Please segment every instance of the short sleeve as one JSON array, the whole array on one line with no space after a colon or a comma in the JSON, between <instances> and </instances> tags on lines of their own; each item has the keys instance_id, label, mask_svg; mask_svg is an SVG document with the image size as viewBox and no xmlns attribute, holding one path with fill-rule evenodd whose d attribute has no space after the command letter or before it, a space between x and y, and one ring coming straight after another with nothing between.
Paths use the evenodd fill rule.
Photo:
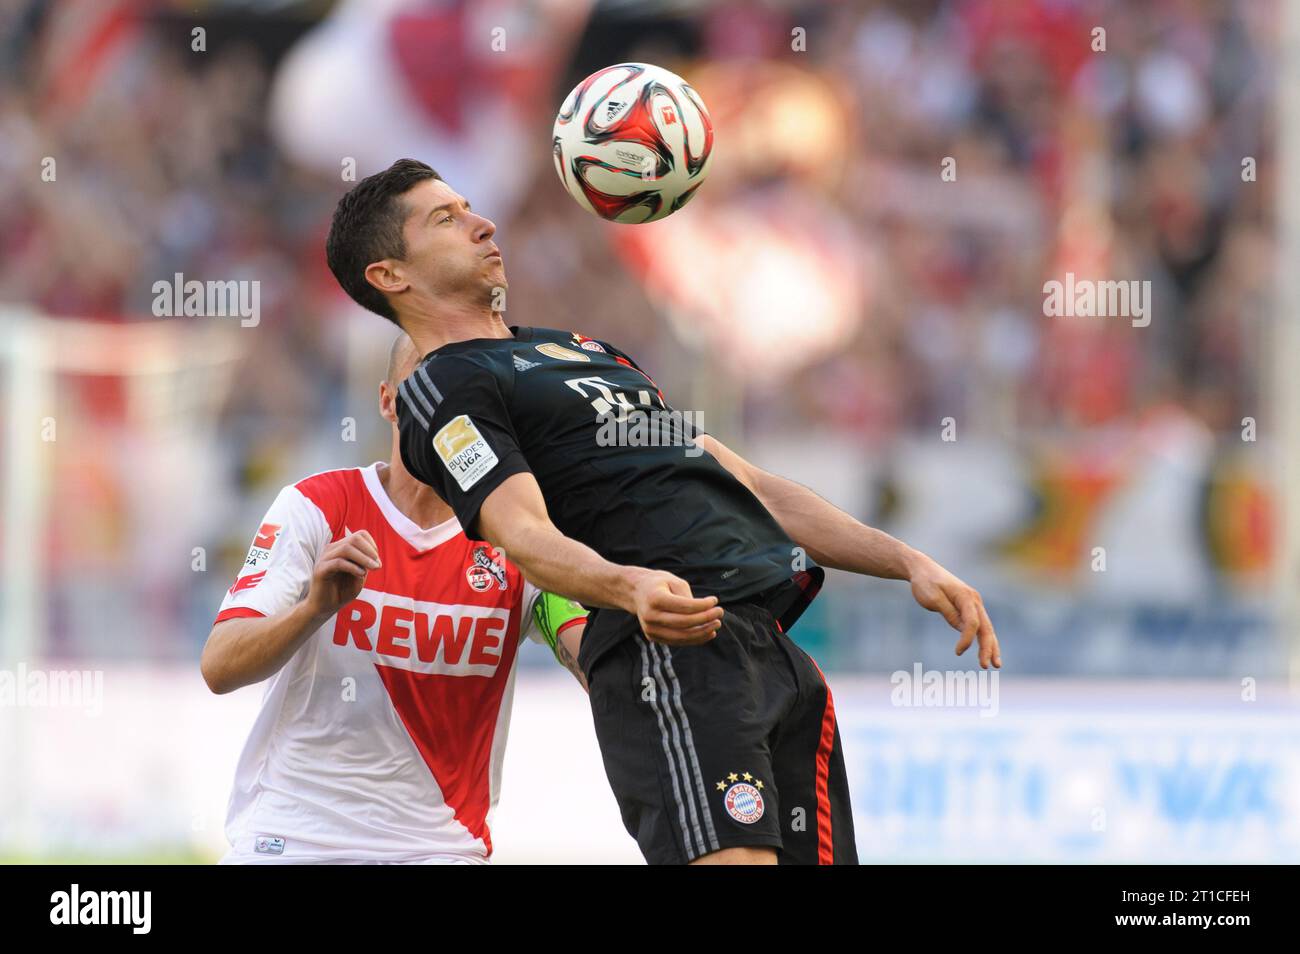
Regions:
<instances>
[{"instance_id":1,"label":"short sleeve","mask_svg":"<svg viewBox=\"0 0 1300 954\"><path fill-rule=\"evenodd\" d=\"M397 403L402 461L411 474L434 489L454 511L466 535L473 539L483 538L478 526L479 510L488 496L510 476L529 471L511 420L498 371L465 355L432 356L399 386Z\"/></svg>"},{"instance_id":2,"label":"short sleeve","mask_svg":"<svg viewBox=\"0 0 1300 954\"><path fill-rule=\"evenodd\" d=\"M546 641L536 619L536 607L542 591L525 579L521 609L522 616L520 630L520 643L526 638L545 646Z\"/></svg>"},{"instance_id":3,"label":"short sleeve","mask_svg":"<svg viewBox=\"0 0 1300 954\"><path fill-rule=\"evenodd\" d=\"M309 588L315 563L330 541L331 533L326 517L314 503L293 486L283 488L264 516L237 577L224 597L215 622L241 617L271 616L289 609L305 596Z\"/></svg>"}]
</instances>

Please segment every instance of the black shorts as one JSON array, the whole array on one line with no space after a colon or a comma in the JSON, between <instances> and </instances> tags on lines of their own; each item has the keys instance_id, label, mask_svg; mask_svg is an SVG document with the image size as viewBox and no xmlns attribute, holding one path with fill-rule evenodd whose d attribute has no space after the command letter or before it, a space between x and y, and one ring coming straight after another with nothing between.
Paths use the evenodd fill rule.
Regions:
<instances>
[{"instance_id":1,"label":"black shorts","mask_svg":"<svg viewBox=\"0 0 1300 954\"><path fill-rule=\"evenodd\" d=\"M846 770L830 691L816 663L783 633L770 611L754 603L727 603L723 624L714 640L699 646L670 648L645 639L634 616L603 610L593 615L590 628L620 627L622 637L611 645L607 637L592 642L610 647L595 659L580 660L588 677L595 728L605 767L625 825L650 864L685 863L724 847L776 847L780 864L857 864Z\"/></svg>"}]
</instances>

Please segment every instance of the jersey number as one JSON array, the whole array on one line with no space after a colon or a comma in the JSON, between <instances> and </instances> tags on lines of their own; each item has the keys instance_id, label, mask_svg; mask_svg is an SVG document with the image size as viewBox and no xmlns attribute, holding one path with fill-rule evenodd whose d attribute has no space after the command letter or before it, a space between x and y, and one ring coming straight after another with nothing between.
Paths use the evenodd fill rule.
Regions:
<instances>
[{"instance_id":1,"label":"jersey number","mask_svg":"<svg viewBox=\"0 0 1300 954\"><path fill-rule=\"evenodd\" d=\"M590 403L599 418L604 418L608 415L612 415L615 421L626 421L629 413L639 409L653 409L657 406L667 411L667 407L658 394L648 389L641 389L636 392L637 401L633 402L624 391L616 390L616 385L599 377L582 377L565 380L566 384Z\"/></svg>"}]
</instances>

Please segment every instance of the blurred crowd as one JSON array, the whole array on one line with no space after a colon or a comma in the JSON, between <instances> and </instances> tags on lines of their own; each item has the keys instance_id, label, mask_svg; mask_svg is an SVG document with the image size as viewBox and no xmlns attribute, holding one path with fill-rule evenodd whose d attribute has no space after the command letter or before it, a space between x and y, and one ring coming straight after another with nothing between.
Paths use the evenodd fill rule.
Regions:
<instances>
[{"instance_id":1,"label":"blurred crowd","mask_svg":"<svg viewBox=\"0 0 1300 954\"><path fill-rule=\"evenodd\" d=\"M1218 433L1259 412L1265 317L1275 271L1273 93L1279 8L1267 0L898 2L598 4L532 114L515 118L540 147L518 158L527 187L499 225L511 281L511 322L566 327L616 340L654 370L668 393L690 385L696 364L601 223L580 212L556 182L545 143L553 107L577 78L606 62L645 58L691 77L710 70L721 101L729 79L752 77L761 92L769 66L814 80L806 110L792 93L793 129L820 108L835 117L802 153L797 139L768 173L720 174L714 203L756 201L773 188L772 174L788 179L782 227L816 233L830 220L863 268L850 330L774 389L738 377L740 427L748 444L813 427L873 449L955 418L973 433L1005 441L1115 426L1169 406ZM311 168L283 154L268 120L268 100L280 57L329 4L207 5L228 17L226 33L201 56L191 53L191 15L168 3L42 3L0 2L0 305L28 304L47 314L116 323L149 321L153 282L173 275L260 279L262 320L216 409L225 489L245 509L225 523L238 550L276 486L311 470L386 454L387 432L370 425L357 460L327 460L340 417L370 410L371 378L355 373L356 328L372 329L378 356L392 338L378 318L359 318L323 265L323 238L342 183L336 169ZM1045 318L1042 284L1067 274L1152 282L1152 325ZM84 378L66 384L79 412L109 428L127 413L119 380ZM56 159L56 181L40 177L44 157ZM758 109L760 96L750 91L735 108Z\"/></svg>"},{"instance_id":2,"label":"blurred crowd","mask_svg":"<svg viewBox=\"0 0 1300 954\"><path fill-rule=\"evenodd\" d=\"M1272 275L1274 3L962 2L915 3L752 3L646 4L656 20L685 27L608 55L661 52L690 76L694 62L783 61L824 77L846 101L849 125L837 176L820 184L877 259L879 281L855 336L799 376L796 419L813 416L868 437L931 424L937 417L996 407L1011 416L971 415L1005 424L1097 424L1163 399L1180 401L1219 427L1253 405L1262 304ZM0 11L0 164L0 287L5 301L31 303L47 313L119 321L148 317L152 282L171 273L261 276L268 324L256 350L278 366L276 393L260 393L265 419L308 416L327 406L342 370L330 323L341 311L321 258L321 240L340 182L282 160L265 125L268 83L275 66L246 39L195 56L183 25L160 27L168 6L15 3ZM513 220L498 223L507 242L526 251L510 269L520 289L556 287L560 270L569 302L608 301L589 284L608 271L596 229L555 246L552 219L536 210L565 203L546 162L534 161L535 186ZM1068 272L1152 280L1157 314L1148 334L1133 334L1119 324L1044 321L1041 285ZM621 302L634 313L599 331L655 340L659 315L636 305L636 283L623 279ZM34 175L45 155L58 160L58 188ZM790 51L795 27L808 31L806 53ZM940 180L943 158L954 157L956 183ZM525 254L539 230L551 255ZM246 13L248 34L258 29L255 5ZM577 233L590 223L566 216Z\"/></svg>"},{"instance_id":3,"label":"blurred crowd","mask_svg":"<svg viewBox=\"0 0 1300 954\"><path fill-rule=\"evenodd\" d=\"M1087 427L1115 422L1160 402L1176 402L1219 431L1258 411L1261 331L1273 278L1273 48L1278 10L1269 3L1165 2L1143 3L924 3L836 14L833 72L848 77L858 133L859 178L850 174L842 199L857 211L883 257L886 284L841 377L863 382L864 398L844 405L880 409L877 418L851 422L866 427L931 426L942 415L956 412L1004 433L1044 426ZM1071 271L1081 277L1151 280L1154 321L1139 333L1122 321L1044 319L1042 285ZM980 188L959 190L937 183L937 157L957 157L957 182L976 180Z\"/></svg>"}]
</instances>

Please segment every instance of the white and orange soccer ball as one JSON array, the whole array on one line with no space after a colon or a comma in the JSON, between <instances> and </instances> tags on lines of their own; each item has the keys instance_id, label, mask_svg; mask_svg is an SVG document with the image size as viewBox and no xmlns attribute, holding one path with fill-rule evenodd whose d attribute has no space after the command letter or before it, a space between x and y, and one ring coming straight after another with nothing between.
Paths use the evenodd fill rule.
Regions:
<instances>
[{"instance_id":1,"label":"white and orange soccer ball","mask_svg":"<svg viewBox=\"0 0 1300 954\"><path fill-rule=\"evenodd\" d=\"M566 189L583 208L605 219L621 223L643 223L661 219L678 210L691 199L708 174L714 136L709 114L699 95L676 74L651 64L627 63L602 68L577 85L562 104L553 127L553 153L557 172Z\"/></svg>"}]
</instances>

